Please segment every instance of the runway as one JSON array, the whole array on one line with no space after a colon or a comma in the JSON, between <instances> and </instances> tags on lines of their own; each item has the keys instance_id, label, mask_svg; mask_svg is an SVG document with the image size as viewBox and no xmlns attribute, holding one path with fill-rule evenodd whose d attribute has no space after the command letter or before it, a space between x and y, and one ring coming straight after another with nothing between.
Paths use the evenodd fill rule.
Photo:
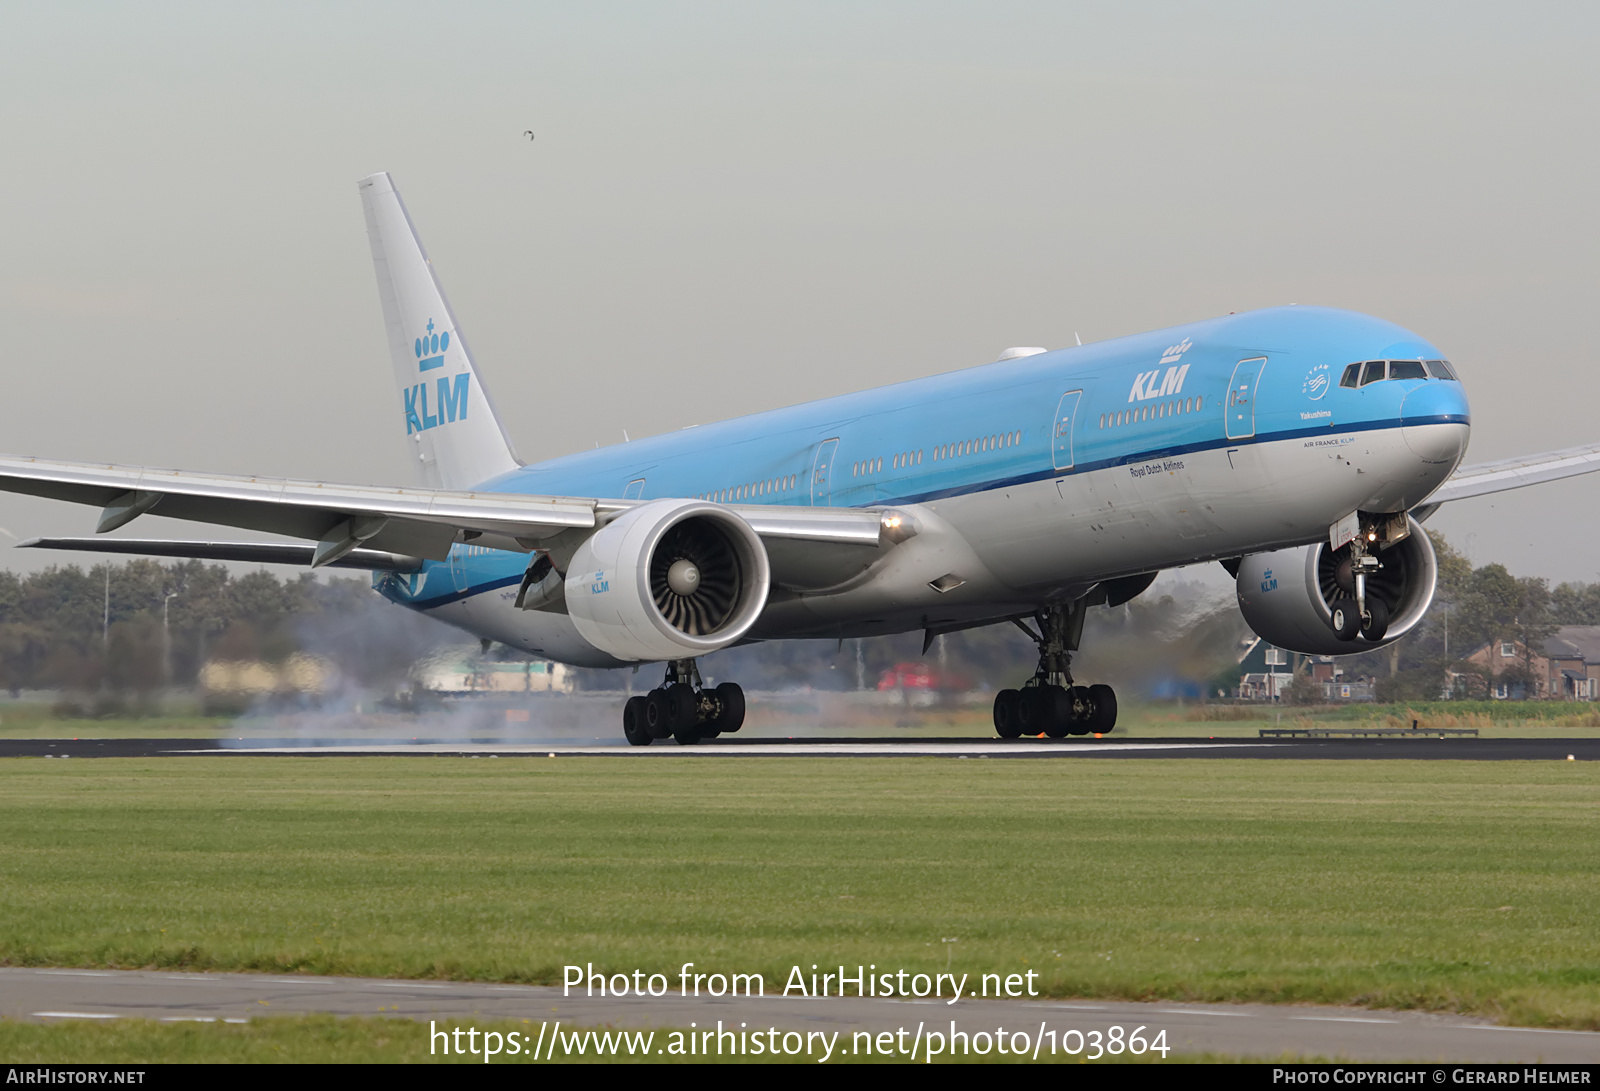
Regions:
<instances>
[{"instance_id":1,"label":"runway","mask_svg":"<svg viewBox=\"0 0 1600 1091\"><path fill-rule=\"evenodd\" d=\"M1593 1063L1600 1059L1600 1034L1497 1026L1479 1018L1333 1007L1089 1001L899 1000L847 997L684 997L673 987L662 997L566 997L558 987L296 976L64 969L0 968L0 1017L36 1023L137 1017L167 1021L242 1021L286 1014L321 1013L449 1022L450 1027L494 1019L528 1020L535 1034L540 1023L635 1028L733 1028L841 1032L840 1053L849 1057L853 1033L923 1029L975 1033L1052 1031L1107 1034L1117 1025L1125 1036L1139 1026L1146 1040L1165 1030L1167 1044L1176 1052L1271 1058L1289 1055L1358 1061L1408 1061ZM428 1030L419 1026L415 1050L427 1049Z\"/></svg>"},{"instance_id":2,"label":"runway","mask_svg":"<svg viewBox=\"0 0 1600 1091\"><path fill-rule=\"evenodd\" d=\"M234 756L296 756L333 757L367 756L539 758L597 756L626 760L756 757L941 757L949 759L1121 759L1424 760L1527 761L1600 760L1600 738L1437 738L1420 731L1418 736L1357 739L1213 739L1203 738L1068 740L973 738L722 738L684 747L668 740L645 748L578 738L492 738L399 740L345 739L22 739L0 740L0 758L68 758Z\"/></svg>"}]
</instances>

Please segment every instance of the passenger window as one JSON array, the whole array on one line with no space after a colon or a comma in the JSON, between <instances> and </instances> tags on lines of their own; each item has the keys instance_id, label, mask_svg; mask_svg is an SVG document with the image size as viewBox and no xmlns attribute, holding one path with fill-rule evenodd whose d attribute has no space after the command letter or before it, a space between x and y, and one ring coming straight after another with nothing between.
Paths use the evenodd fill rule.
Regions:
<instances>
[{"instance_id":1,"label":"passenger window","mask_svg":"<svg viewBox=\"0 0 1600 1091\"><path fill-rule=\"evenodd\" d=\"M1430 360L1426 362L1428 372L1435 378L1457 382L1456 377L1446 361L1442 360Z\"/></svg>"},{"instance_id":2,"label":"passenger window","mask_svg":"<svg viewBox=\"0 0 1600 1091\"><path fill-rule=\"evenodd\" d=\"M1362 386L1385 379L1386 361L1367 361L1364 366L1361 382Z\"/></svg>"},{"instance_id":3,"label":"passenger window","mask_svg":"<svg viewBox=\"0 0 1600 1091\"><path fill-rule=\"evenodd\" d=\"M1355 388L1360 385L1359 380L1362 363L1352 363L1344 369L1339 385L1346 388Z\"/></svg>"},{"instance_id":4,"label":"passenger window","mask_svg":"<svg viewBox=\"0 0 1600 1091\"><path fill-rule=\"evenodd\" d=\"M1397 360L1389 362L1389 378L1394 380L1407 379L1422 379L1426 377L1424 366L1420 360Z\"/></svg>"}]
</instances>

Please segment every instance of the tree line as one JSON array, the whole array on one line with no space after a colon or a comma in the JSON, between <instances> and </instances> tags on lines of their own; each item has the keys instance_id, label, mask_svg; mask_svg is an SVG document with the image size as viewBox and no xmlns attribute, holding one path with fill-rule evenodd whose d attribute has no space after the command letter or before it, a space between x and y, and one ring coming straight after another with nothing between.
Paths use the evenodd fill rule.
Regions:
<instances>
[{"instance_id":1,"label":"tree line","mask_svg":"<svg viewBox=\"0 0 1600 1091\"><path fill-rule=\"evenodd\" d=\"M59 566L24 575L0 571L0 685L14 694L26 689L150 694L167 687L191 688L207 660L282 661L300 651L325 657L350 681L367 686L401 685L412 661L442 644L465 642L464 635L385 601L361 578L325 578L305 571L281 577L266 569L237 573L220 564L139 560L89 567ZM1437 698L1450 671L1462 676L1456 697L1482 698L1496 681L1533 692L1531 659L1561 624L1600 625L1600 583L1551 583L1542 577L1515 577L1498 562L1475 568L1439 534L1430 534L1440 566L1435 604L1420 626L1388 648L1342 659L1346 675L1371 675L1385 700ZM702 659L703 674L756 688L871 689L884 671L906 661L927 661L948 688L1016 686L1032 672L1036 653L1027 635L1005 623L944 635L924 652L921 632L864 640L771 642L724 650ZM1142 597L1115 609L1091 608L1075 667L1083 676L1112 683L1132 696L1178 681L1211 693L1238 679L1234 651L1247 631L1235 606L1180 583L1175 594ZM643 665L636 679L621 671L580 670L577 682L585 689L650 688L658 683L659 666ZM1495 680L1464 661L1477 648L1502 641L1519 646L1520 662Z\"/></svg>"},{"instance_id":2,"label":"tree line","mask_svg":"<svg viewBox=\"0 0 1600 1091\"><path fill-rule=\"evenodd\" d=\"M169 686L193 687L202 666L212 659L282 661L299 651L330 658L346 677L362 682L377 681L450 634L375 596L366 580L357 578L322 579L308 572L282 578L264 569L234 575L226 566L193 560L168 563L142 559L84 569L71 564L23 575L0 571L0 685L15 695L23 689L150 694Z\"/></svg>"}]
</instances>

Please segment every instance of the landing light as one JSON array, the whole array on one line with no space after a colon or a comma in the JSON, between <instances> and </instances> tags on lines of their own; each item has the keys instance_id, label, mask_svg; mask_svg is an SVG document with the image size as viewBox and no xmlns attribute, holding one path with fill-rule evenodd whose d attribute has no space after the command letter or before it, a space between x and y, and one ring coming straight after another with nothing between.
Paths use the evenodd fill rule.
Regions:
<instances>
[{"instance_id":1,"label":"landing light","mask_svg":"<svg viewBox=\"0 0 1600 1091\"><path fill-rule=\"evenodd\" d=\"M919 531L914 519L906 513L891 509L883 512L880 518L881 535L884 540L897 544L915 536Z\"/></svg>"}]
</instances>

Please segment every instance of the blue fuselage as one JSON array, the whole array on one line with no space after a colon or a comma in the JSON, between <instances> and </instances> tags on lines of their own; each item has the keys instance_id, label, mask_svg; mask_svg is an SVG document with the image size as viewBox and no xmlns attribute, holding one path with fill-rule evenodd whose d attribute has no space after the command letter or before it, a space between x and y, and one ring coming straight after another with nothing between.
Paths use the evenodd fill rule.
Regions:
<instances>
[{"instance_id":1,"label":"blue fuselage","mask_svg":"<svg viewBox=\"0 0 1600 1091\"><path fill-rule=\"evenodd\" d=\"M1135 497L1146 474L1175 477L1174 467L1237 464L1241 452L1297 452L1352 444L1361 433L1392 432L1386 452L1413 450L1420 465L1447 468L1416 478L1434 489L1463 454L1470 409L1461 382L1436 378L1403 378L1342 386L1348 365L1365 361L1438 361L1436 347L1392 323L1352 312L1299 306L1256 311L1089 345L1047 352L679 431L529 465L480 486L498 492L612 498L696 497L723 503L855 507L945 502L1054 481L1065 497L1074 478L1110 480ZM528 560L519 554L459 546L453 561L430 563L416 577L379 579L379 590L410 607L426 609L518 583ZM1178 535L1166 547L1141 555L1140 564L1159 567L1279 545L1292 533L1255 543L1230 535ZM1423 499L1402 486L1387 503L1405 509ZM1409 466L1372 470L1403 482ZM967 535L1005 534L1005 527L972 526ZM1330 495L1329 521L1348 512Z\"/></svg>"}]
</instances>

